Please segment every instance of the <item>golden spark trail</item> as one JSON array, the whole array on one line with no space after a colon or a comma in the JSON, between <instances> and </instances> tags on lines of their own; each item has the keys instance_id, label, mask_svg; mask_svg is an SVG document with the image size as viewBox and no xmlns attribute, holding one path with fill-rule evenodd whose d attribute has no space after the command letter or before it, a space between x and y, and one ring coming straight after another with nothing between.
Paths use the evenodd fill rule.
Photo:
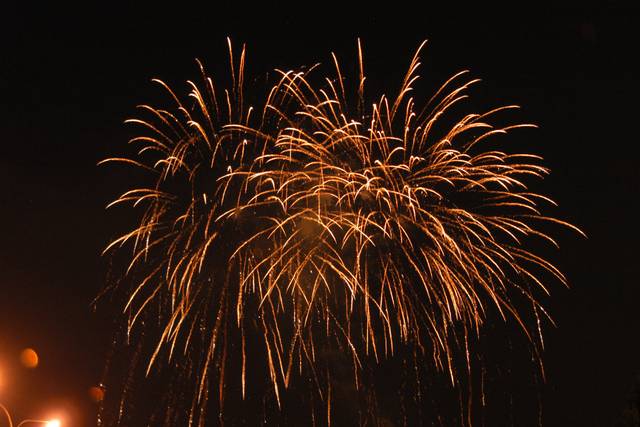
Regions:
<instances>
[{"instance_id":1,"label":"golden spark trail","mask_svg":"<svg viewBox=\"0 0 640 427\"><path fill-rule=\"evenodd\" d=\"M492 125L495 118L518 107L510 105L454 119L453 107L467 98L470 87L479 82L460 72L444 83L426 105L414 96L422 44L412 59L397 96L382 95L372 104L366 99L363 51L358 40L358 77L351 83L332 54L335 75L317 76L319 66L306 71L282 71L260 107L246 104L245 48L236 59L229 40L232 86L219 91L198 61L204 86L188 81L191 92L184 101L165 83L154 78L169 94L172 105L163 107L140 106L142 117L126 121L142 130L130 143L139 148L136 159L114 157L100 163L122 163L150 172L152 183L146 186L135 185L108 206L131 203L140 221L132 230L113 240L104 252L127 246L132 251L126 273L132 283L123 307L129 331L156 323L160 330L146 369L188 359L194 387L189 419L202 426L214 380L222 422L227 382L239 381L243 401L263 378L268 378L279 406L294 376L312 381L329 423L332 418L332 374L326 354L340 348L352 365L353 387L361 389L365 359L375 364L394 357L399 347L409 347L419 360L448 376L453 385L471 369L469 349L491 312L518 324L534 345L542 344L539 316L549 317L538 301L539 292L546 293L548 277L567 283L561 272L525 244L535 238L558 246L546 229L555 224L580 232L576 227L541 212L554 201L527 189L530 182L547 174L538 156L482 148L531 124ZM462 373L451 362L459 352L467 359ZM525 318L533 306L536 322L531 326ZM522 306L514 296L524 295L532 306Z\"/></svg>"}]
</instances>

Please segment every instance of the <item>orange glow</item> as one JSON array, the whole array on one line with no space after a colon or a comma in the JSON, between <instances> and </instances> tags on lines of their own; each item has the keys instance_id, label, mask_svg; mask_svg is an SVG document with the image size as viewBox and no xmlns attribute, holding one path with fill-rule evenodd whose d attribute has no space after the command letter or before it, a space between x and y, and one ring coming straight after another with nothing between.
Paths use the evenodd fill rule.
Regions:
<instances>
[{"instance_id":1,"label":"orange glow","mask_svg":"<svg viewBox=\"0 0 640 427\"><path fill-rule=\"evenodd\" d=\"M21 352L20 357L20 361L24 367L31 369L36 368L39 363L39 357L35 350L30 348L26 348Z\"/></svg>"},{"instance_id":2,"label":"orange glow","mask_svg":"<svg viewBox=\"0 0 640 427\"><path fill-rule=\"evenodd\" d=\"M94 402L98 403L104 400L104 390L100 387L96 386L90 387L90 388L88 392L90 397Z\"/></svg>"},{"instance_id":3,"label":"orange glow","mask_svg":"<svg viewBox=\"0 0 640 427\"><path fill-rule=\"evenodd\" d=\"M45 425L47 427L61 427L61 423L60 420L56 419L52 419L52 420L47 421Z\"/></svg>"}]
</instances>

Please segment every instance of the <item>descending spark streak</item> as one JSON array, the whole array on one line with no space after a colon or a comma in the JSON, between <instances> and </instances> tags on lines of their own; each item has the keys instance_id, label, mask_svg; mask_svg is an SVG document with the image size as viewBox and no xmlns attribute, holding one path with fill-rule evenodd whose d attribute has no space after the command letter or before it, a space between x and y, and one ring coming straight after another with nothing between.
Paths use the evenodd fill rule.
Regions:
<instances>
[{"instance_id":1,"label":"descending spark streak","mask_svg":"<svg viewBox=\"0 0 640 427\"><path fill-rule=\"evenodd\" d=\"M203 417L211 376L218 379L218 401L223 405L229 357L240 357L242 399L251 385L248 360L259 356L247 353L247 331L263 340L266 372L279 405L296 365L299 375L311 377L326 401L327 421L331 420L331 381L321 379L331 375L319 349L335 347L350 352L356 389L363 358L373 355L375 362L391 357L399 344L413 346L422 357L430 353L436 369L447 371L453 385L459 373L451 364L461 336L469 370L469 336L479 332L490 310L514 318L531 340L541 339L538 315L548 316L536 298L534 288L547 292L542 276L548 273L565 284L565 278L552 264L522 246L526 237L537 236L557 245L542 229L548 222L579 230L566 222L540 214L539 203L552 200L527 190L527 179L544 177L548 169L535 164L537 156L479 149L489 137L532 125L524 124L496 127L487 120L512 106L499 107L485 113L466 115L441 135L435 130L477 79L453 87L466 73L459 73L446 82L420 112L411 94L418 77L420 47L412 60L396 99L383 96L365 109L363 53L358 41L357 116L351 111L345 80L336 57L332 54L337 79L326 78L326 88L316 88L311 72L280 71L256 124L243 98L245 48L236 67L230 41L232 88L217 92L200 63L204 89L189 81L191 105L185 105L166 83L154 79L171 95L174 112L145 105L140 108L152 118L128 120L145 131L130 142L141 146L138 159L112 158L102 162L122 162L155 173L153 186L128 190L108 206L129 202L146 207L137 227L113 241L105 251L128 244L133 248L127 271L138 283L130 290L125 309L130 331L155 301L161 333L146 368L189 352L202 352L195 368L198 385L190 417ZM513 292L524 294L533 306L538 326L535 336L511 298Z\"/></svg>"}]
</instances>

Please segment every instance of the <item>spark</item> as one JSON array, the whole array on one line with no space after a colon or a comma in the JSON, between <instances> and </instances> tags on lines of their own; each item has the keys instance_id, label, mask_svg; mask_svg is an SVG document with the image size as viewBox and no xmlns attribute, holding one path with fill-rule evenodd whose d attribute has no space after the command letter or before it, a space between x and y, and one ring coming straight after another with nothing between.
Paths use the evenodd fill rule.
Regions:
<instances>
[{"instance_id":1,"label":"spark","mask_svg":"<svg viewBox=\"0 0 640 427\"><path fill-rule=\"evenodd\" d=\"M161 330L146 369L198 351L195 387L191 417L203 416L212 379L217 380L218 400L222 411L230 357L241 359L241 399L245 399L254 377L268 376L279 406L293 374L312 379L325 402L327 422L331 421L331 371L322 355L330 348L344 349L353 365L353 383L359 389L363 360L372 358L376 363L393 357L399 346L411 346L424 362L429 361L455 385L461 373L451 364L455 354L462 349L469 367L470 336L478 337L490 311L518 324L530 341L542 344L539 316L550 318L535 295L548 292L545 282L549 276L567 284L564 275L548 261L527 249L525 242L536 237L558 245L545 229L550 223L582 232L567 222L542 214L541 205L554 204L548 197L528 190L529 180L542 178L549 172L535 155L510 153L488 146L491 140L534 125L524 123L501 126L492 123L495 116L519 107L510 105L463 117L451 124L452 107L467 98L470 87L479 82L462 71L445 82L425 106L412 97L419 78L421 44L413 58L396 97L383 94L374 102L366 104L363 48L358 40L358 74L352 103L347 82L335 54L331 54L335 74L317 79L315 66L305 71L280 71L259 114L250 115L256 106L246 105L244 87L244 46L237 64L229 40L232 86L218 91L199 61L204 87L189 81L191 105L179 98L164 81L153 79L170 94L172 108L139 107L148 117L127 120L143 132L129 142L140 147L137 159L114 157L100 163L120 162L150 172L155 182L147 187L134 186L108 206L130 203L140 213L138 225L109 244L105 252L128 245L131 252L127 273L133 282L124 309L129 331L137 326L144 312L154 313ZM266 372L249 372L250 358L264 358ZM260 340L263 353L247 353L247 339ZM536 328L528 326L522 316L533 307ZM512 295L524 295L532 307L520 307Z\"/></svg>"}]
</instances>

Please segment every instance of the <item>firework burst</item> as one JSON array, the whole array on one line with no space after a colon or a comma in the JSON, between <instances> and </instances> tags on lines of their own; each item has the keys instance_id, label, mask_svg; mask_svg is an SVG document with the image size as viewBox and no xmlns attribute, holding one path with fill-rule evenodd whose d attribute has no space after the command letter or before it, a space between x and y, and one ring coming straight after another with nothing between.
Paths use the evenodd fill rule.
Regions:
<instances>
[{"instance_id":1,"label":"firework burst","mask_svg":"<svg viewBox=\"0 0 640 427\"><path fill-rule=\"evenodd\" d=\"M495 137L532 124L494 125L495 117L517 107L509 105L451 120L452 112L477 80L469 80L465 71L454 76L425 104L412 98L422 44L413 58L396 97L381 95L373 104L366 103L363 54L358 42L358 76L350 83L333 54L330 77L321 76L317 66L305 71L280 71L262 106L249 106L244 97L245 50L235 59L229 42L231 85L224 91L215 86L199 62L203 84L190 83L189 98L181 99L167 84L155 79L171 96L169 109L141 105L142 118L127 120L143 131L130 142L140 147L136 158L110 158L103 162L122 162L145 170L152 184L129 189L109 206L129 203L141 210L138 226L111 242L105 251L126 246L131 248L124 308L127 336L135 336L135 331L159 327L152 350L145 359L147 375L156 366L167 364L181 369L179 380L193 383L187 414L170 415L202 426L208 401L214 396L223 421L225 396L231 393L229 384L239 384L237 392L243 399L266 378L278 407L296 377L307 379L330 424L334 353L350 363L349 381L356 390L367 387L365 371L398 353L398 347L409 348L416 361L446 375L454 386L461 374L453 361L462 353L470 372L470 348L491 312L516 323L538 350L542 344L540 317L549 317L537 299L550 275L565 284L562 272L524 245L531 237L557 244L545 230L548 222L577 230L572 225L542 214L539 206L553 201L526 188L529 181L547 174L538 156L486 148Z\"/></svg>"}]
</instances>

